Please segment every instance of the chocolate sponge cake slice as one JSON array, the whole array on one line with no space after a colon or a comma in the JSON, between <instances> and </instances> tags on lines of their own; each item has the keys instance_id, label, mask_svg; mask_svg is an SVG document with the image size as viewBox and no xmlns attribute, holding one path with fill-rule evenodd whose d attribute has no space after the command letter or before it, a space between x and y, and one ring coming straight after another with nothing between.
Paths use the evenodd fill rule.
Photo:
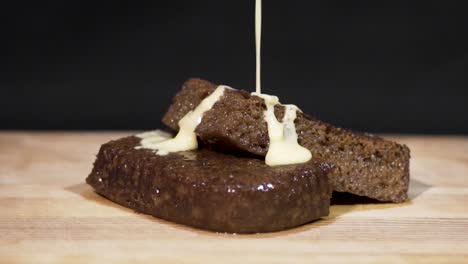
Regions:
<instances>
[{"instance_id":1,"label":"chocolate sponge cake slice","mask_svg":"<svg viewBox=\"0 0 468 264\"><path fill-rule=\"evenodd\" d=\"M86 180L98 193L113 201L132 209L181 224L214 231L236 233L250 233L276 231L301 225L329 214L331 190L326 173L330 170L327 164L314 161L302 164L271 167L265 165L263 160L229 155L202 149L191 151L173 153L163 156L156 155L153 151L146 149L136 149L140 142L140 137L127 137L102 145L91 173Z\"/></svg>"},{"instance_id":2,"label":"chocolate sponge cake slice","mask_svg":"<svg viewBox=\"0 0 468 264\"><path fill-rule=\"evenodd\" d=\"M334 191L345 192L368 197L382 201L401 202L406 201L409 182L409 166L410 152L408 147L381 138L370 134L357 133L337 127L316 119L306 114L298 112L295 122L299 143L311 151L313 156L335 164L329 175ZM225 94L210 110L205 113L201 122L196 129L196 133L200 140L215 149L226 151L238 151L264 156L268 150L269 142L267 125L264 119L264 112L266 108L263 99L241 90L226 90ZM178 130L178 121L188 112L192 110L207 96L216 88L215 84L199 79L189 79L183 86L181 90L174 98L172 104L162 121L174 130ZM284 106L275 105L275 116L281 121L284 114Z\"/></svg>"}]
</instances>

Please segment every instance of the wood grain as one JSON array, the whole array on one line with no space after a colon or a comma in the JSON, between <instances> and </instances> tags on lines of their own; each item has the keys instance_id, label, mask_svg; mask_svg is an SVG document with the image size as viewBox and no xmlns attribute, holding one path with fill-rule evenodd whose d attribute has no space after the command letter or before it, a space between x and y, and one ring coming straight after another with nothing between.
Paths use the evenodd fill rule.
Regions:
<instances>
[{"instance_id":1,"label":"wood grain","mask_svg":"<svg viewBox=\"0 0 468 264\"><path fill-rule=\"evenodd\" d=\"M100 144L130 133L77 133L45 132L37 133L15 132L0 132L0 263L221 263L300 263L305 262L340 263L468 263L468 137L393 136L389 137L410 146L412 152L410 201L403 204L388 204L356 199L332 206L330 216L326 219L283 232L253 235L241 235L219 234L193 229L136 213L112 203L96 194L84 183Z\"/></svg>"}]
</instances>

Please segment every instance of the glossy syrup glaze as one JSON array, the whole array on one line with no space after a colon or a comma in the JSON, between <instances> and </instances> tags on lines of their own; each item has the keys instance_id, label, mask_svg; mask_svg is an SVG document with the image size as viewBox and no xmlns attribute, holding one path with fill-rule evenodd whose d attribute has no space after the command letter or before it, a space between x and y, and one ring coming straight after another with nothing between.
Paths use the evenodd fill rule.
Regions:
<instances>
[{"instance_id":1,"label":"glossy syrup glaze","mask_svg":"<svg viewBox=\"0 0 468 264\"><path fill-rule=\"evenodd\" d=\"M327 215L330 196L330 188L326 174L329 168L326 164L316 161L293 165L271 167L265 164L263 160L233 156L202 149L168 154L163 156L155 155L150 149L135 149L141 139L134 137L128 137L103 145L99 153L92 172L86 181L98 192L114 201L136 210L179 223L206 229L224 232L245 233L275 231L303 224Z\"/></svg>"}]
</instances>

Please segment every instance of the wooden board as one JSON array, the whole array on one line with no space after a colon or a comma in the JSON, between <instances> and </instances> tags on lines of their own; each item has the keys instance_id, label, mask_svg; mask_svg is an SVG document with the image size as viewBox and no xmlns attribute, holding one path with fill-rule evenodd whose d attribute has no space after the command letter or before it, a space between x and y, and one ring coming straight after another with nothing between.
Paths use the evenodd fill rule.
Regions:
<instances>
[{"instance_id":1,"label":"wooden board","mask_svg":"<svg viewBox=\"0 0 468 264\"><path fill-rule=\"evenodd\" d=\"M309 262L332 263L336 262L361 263L413 262L418 263L451 262L468 263L468 137L401 136L392 138L409 146L412 152L411 171L410 201L403 204L377 204L369 203L331 206L331 216L326 219L291 230L269 234L247 235L218 234L185 227L136 213L110 202L94 193L83 181L89 172L100 144L129 133L42 133L0 132L0 263L141 263L146 262L163 263L278 263Z\"/></svg>"}]
</instances>

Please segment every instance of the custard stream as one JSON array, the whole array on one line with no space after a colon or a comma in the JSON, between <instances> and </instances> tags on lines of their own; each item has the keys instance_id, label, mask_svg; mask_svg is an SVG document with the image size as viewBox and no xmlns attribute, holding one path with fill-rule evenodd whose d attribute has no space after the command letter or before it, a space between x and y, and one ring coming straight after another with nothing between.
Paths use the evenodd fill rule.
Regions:
<instances>
[{"instance_id":1,"label":"custard stream","mask_svg":"<svg viewBox=\"0 0 468 264\"><path fill-rule=\"evenodd\" d=\"M265 101L266 109L264 113L264 119L267 124L270 144L265 159L265 163L270 166L293 164L308 162L312 157L311 152L298 144L297 134L294 122L296 118L298 107L294 105L284 105L285 111L282 122L278 121L274 112L275 105L280 104L278 97L261 93L261 76L260 71L261 59L260 55L261 45L261 19L262 13L261 9L262 5L261 0L256 0L255 11L255 33L256 55L256 91L252 95L260 97ZM145 148L155 150L157 155L167 155L168 153L198 149L197 137L195 133L196 127L201 123L204 113L210 110L213 106L223 95L225 90L229 86L219 85L213 93L204 99L196 108L185 115L179 122L179 131L176 137L172 138L160 131L150 132L137 135L142 138L141 143L137 148Z\"/></svg>"}]
</instances>

